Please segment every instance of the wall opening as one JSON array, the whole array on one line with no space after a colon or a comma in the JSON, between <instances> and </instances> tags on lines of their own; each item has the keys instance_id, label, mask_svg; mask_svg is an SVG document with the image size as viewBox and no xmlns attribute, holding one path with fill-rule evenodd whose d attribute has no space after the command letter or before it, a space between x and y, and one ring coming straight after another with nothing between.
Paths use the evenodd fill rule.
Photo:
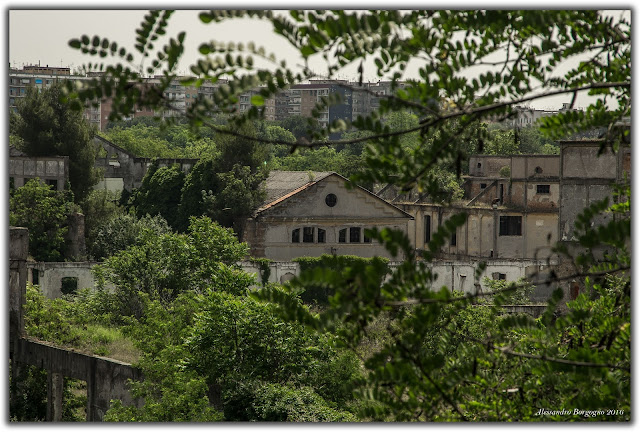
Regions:
<instances>
[{"instance_id":1,"label":"wall opening","mask_svg":"<svg viewBox=\"0 0 640 432\"><path fill-rule=\"evenodd\" d=\"M76 277L63 277L61 280L61 290L62 294L72 294L76 292L78 288L78 278Z\"/></svg>"},{"instance_id":2,"label":"wall opening","mask_svg":"<svg viewBox=\"0 0 640 432\"><path fill-rule=\"evenodd\" d=\"M431 216L427 214L424 218L424 225L425 239L425 243L429 243L431 240Z\"/></svg>"},{"instance_id":3,"label":"wall opening","mask_svg":"<svg viewBox=\"0 0 640 432\"><path fill-rule=\"evenodd\" d=\"M500 216L499 236L522 236L522 216Z\"/></svg>"}]
</instances>

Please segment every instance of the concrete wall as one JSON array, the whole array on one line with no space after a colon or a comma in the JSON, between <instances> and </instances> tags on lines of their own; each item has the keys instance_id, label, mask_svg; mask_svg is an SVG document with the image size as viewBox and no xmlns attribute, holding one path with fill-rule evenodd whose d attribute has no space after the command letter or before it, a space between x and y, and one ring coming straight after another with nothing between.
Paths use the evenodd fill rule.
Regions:
<instances>
[{"instance_id":1,"label":"concrete wall","mask_svg":"<svg viewBox=\"0 0 640 432\"><path fill-rule=\"evenodd\" d=\"M456 230L456 246L452 245L450 241L445 244L441 251L443 257L447 256L458 259L477 258L540 259L552 258L551 247L558 238L557 229L558 213L553 212L516 211L506 208L463 207L465 206L448 207L432 204L399 204L401 208L414 216L409 237L415 247L420 250L428 248L425 242L425 216L431 216L431 234L433 235L442 224L453 215L462 212L467 213L467 222ZM500 216L522 216L522 234L518 236L500 236Z\"/></svg>"},{"instance_id":2,"label":"concrete wall","mask_svg":"<svg viewBox=\"0 0 640 432\"><path fill-rule=\"evenodd\" d=\"M57 185L56 190L63 191L68 177L68 169L69 159L67 156L61 157L42 157L34 158L23 156L11 156L9 160L9 177L13 179L13 186L16 188L21 187L30 179L38 177L44 182L51 181L56 181Z\"/></svg>"},{"instance_id":3,"label":"concrete wall","mask_svg":"<svg viewBox=\"0 0 640 432\"><path fill-rule=\"evenodd\" d=\"M94 289L96 284L91 270L95 265L100 263L94 262L27 262L28 274L28 281L34 284L34 271L37 271L37 283L45 296L49 298L57 298L61 297L62 278L69 277L78 279L78 289L88 288ZM107 285L107 290L114 287L111 285Z\"/></svg>"},{"instance_id":4,"label":"concrete wall","mask_svg":"<svg viewBox=\"0 0 640 432\"><path fill-rule=\"evenodd\" d=\"M575 240L574 230L576 218L588 206L607 197L609 198L609 204L613 203L614 183L622 183L630 173L630 148L624 147L614 154L610 149L606 149L602 154L598 155L601 143L598 139L590 141L575 141L561 142L561 161L563 170L560 182L560 194L558 230L560 234L559 238L564 241ZM610 213L596 216L593 220L597 225L607 223L611 217Z\"/></svg>"}]
</instances>

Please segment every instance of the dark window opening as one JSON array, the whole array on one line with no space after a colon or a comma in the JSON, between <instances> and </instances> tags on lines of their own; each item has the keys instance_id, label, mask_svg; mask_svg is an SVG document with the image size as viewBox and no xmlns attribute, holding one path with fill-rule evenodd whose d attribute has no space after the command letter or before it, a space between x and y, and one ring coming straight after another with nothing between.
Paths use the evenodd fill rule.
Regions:
<instances>
[{"instance_id":1,"label":"dark window opening","mask_svg":"<svg viewBox=\"0 0 640 432\"><path fill-rule=\"evenodd\" d=\"M339 243L346 243L346 234L347 230L346 228L339 231Z\"/></svg>"},{"instance_id":2,"label":"dark window opening","mask_svg":"<svg viewBox=\"0 0 640 432\"><path fill-rule=\"evenodd\" d=\"M537 184L536 189L537 194L550 194L550 185L538 185Z\"/></svg>"},{"instance_id":3,"label":"dark window opening","mask_svg":"<svg viewBox=\"0 0 640 432\"><path fill-rule=\"evenodd\" d=\"M500 184L499 193L499 201L501 205L503 204L504 196L504 184Z\"/></svg>"},{"instance_id":4,"label":"dark window opening","mask_svg":"<svg viewBox=\"0 0 640 432\"><path fill-rule=\"evenodd\" d=\"M360 243L361 235L361 228L357 227L351 227L350 230L349 235L349 239L350 243Z\"/></svg>"},{"instance_id":5,"label":"dark window opening","mask_svg":"<svg viewBox=\"0 0 640 432\"><path fill-rule=\"evenodd\" d=\"M62 294L71 294L77 291L78 287L78 278L76 277L63 277L61 280L61 290Z\"/></svg>"},{"instance_id":6,"label":"dark window opening","mask_svg":"<svg viewBox=\"0 0 640 432\"><path fill-rule=\"evenodd\" d=\"M15 188L15 181L14 177L10 177L9 180L9 184L10 190L16 189Z\"/></svg>"},{"instance_id":7,"label":"dark window opening","mask_svg":"<svg viewBox=\"0 0 640 432\"><path fill-rule=\"evenodd\" d=\"M58 190L58 180L56 179L48 179L47 181L46 179L46 184L53 187L51 188L54 190Z\"/></svg>"},{"instance_id":8,"label":"dark window opening","mask_svg":"<svg viewBox=\"0 0 640 432\"><path fill-rule=\"evenodd\" d=\"M34 285L38 285L39 283L39 270L37 269L32 269L32 284Z\"/></svg>"},{"instance_id":9,"label":"dark window opening","mask_svg":"<svg viewBox=\"0 0 640 432\"><path fill-rule=\"evenodd\" d=\"M541 167L539 166L537 166L534 171L537 174L541 174L543 171Z\"/></svg>"},{"instance_id":10,"label":"dark window opening","mask_svg":"<svg viewBox=\"0 0 640 432\"><path fill-rule=\"evenodd\" d=\"M429 243L431 239L431 217L432 216L428 215L424 217L424 223L425 239L425 243Z\"/></svg>"},{"instance_id":11,"label":"dark window opening","mask_svg":"<svg viewBox=\"0 0 640 432\"><path fill-rule=\"evenodd\" d=\"M500 273L498 275L498 280L506 280L506 274Z\"/></svg>"},{"instance_id":12,"label":"dark window opening","mask_svg":"<svg viewBox=\"0 0 640 432\"><path fill-rule=\"evenodd\" d=\"M481 189L485 189L487 186L487 184L485 183L481 183L480 186Z\"/></svg>"},{"instance_id":13,"label":"dark window opening","mask_svg":"<svg viewBox=\"0 0 640 432\"><path fill-rule=\"evenodd\" d=\"M325 197L325 201L326 205L330 207L334 207L335 206L337 202L337 198L335 194L330 193Z\"/></svg>"},{"instance_id":14,"label":"dark window opening","mask_svg":"<svg viewBox=\"0 0 640 432\"><path fill-rule=\"evenodd\" d=\"M318 229L318 243L326 243L326 230L319 228Z\"/></svg>"},{"instance_id":15,"label":"dark window opening","mask_svg":"<svg viewBox=\"0 0 640 432\"><path fill-rule=\"evenodd\" d=\"M292 232L292 242L295 243L299 243L300 241L300 229L294 229Z\"/></svg>"},{"instance_id":16,"label":"dark window opening","mask_svg":"<svg viewBox=\"0 0 640 432\"><path fill-rule=\"evenodd\" d=\"M522 235L522 216L500 216L499 236L518 236Z\"/></svg>"},{"instance_id":17,"label":"dark window opening","mask_svg":"<svg viewBox=\"0 0 640 432\"><path fill-rule=\"evenodd\" d=\"M481 168L482 166L482 165L479 161L477 164L477 168Z\"/></svg>"},{"instance_id":18,"label":"dark window opening","mask_svg":"<svg viewBox=\"0 0 640 432\"><path fill-rule=\"evenodd\" d=\"M450 242L450 246L457 246L457 234L452 232Z\"/></svg>"},{"instance_id":19,"label":"dark window opening","mask_svg":"<svg viewBox=\"0 0 640 432\"><path fill-rule=\"evenodd\" d=\"M314 231L315 231L314 227L304 227L303 230L303 242L306 243L313 243L314 239Z\"/></svg>"},{"instance_id":20,"label":"dark window opening","mask_svg":"<svg viewBox=\"0 0 640 432\"><path fill-rule=\"evenodd\" d=\"M365 229L364 234L364 243L372 243L372 238L367 235L367 231Z\"/></svg>"}]
</instances>

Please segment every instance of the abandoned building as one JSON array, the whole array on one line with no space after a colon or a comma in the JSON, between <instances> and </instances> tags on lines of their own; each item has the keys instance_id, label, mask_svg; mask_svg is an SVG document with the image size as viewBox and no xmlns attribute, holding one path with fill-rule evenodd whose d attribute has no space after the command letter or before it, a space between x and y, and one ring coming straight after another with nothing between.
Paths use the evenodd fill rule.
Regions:
<instances>
[{"instance_id":1,"label":"abandoned building","mask_svg":"<svg viewBox=\"0 0 640 432\"><path fill-rule=\"evenodd\" d=\"M245 225L243 240L250 244L252 256L263 257L278 261L287 261L300 256L319 256L323 254L390 257L383 246L366 235L365 228L394 228L408 234L408 223L412 217L407 213L365 189L357 186L348 187L348 180L333 172L272 171L265 183L267 198Z\"/></svg>"},{"instance_id":2,"label":"abandoned building","mask_svg":"<svg viewBox=\"0 0 640 432\"><path fill-rule=\"evenodd\" d=\"M124 190L131 191L135 188L139 188L148 169L154 161L161 167L169 167L177 164L183 172L188 173L193 166L197 163L198 159L175 159L171 158L167 159L161 158L157 159L138 157L108 140L96 135L93 140L98 150L98 156L96 160L96 167L101 168L104 173L104 178L94 187L97 189L104 189L115 192Z\"/></svg>"},{"instance_id":3,"label":"abandoned building","mask_svg":"<svg viewBox=\"0 0 640 432\"><path fill-rule=\"evenodd\" d=\"M38 178L44 183L53 186L54 190L63 191L67 182L69 177L69 158L66 156L34 157L30 157L14 147L10 146L9 151L9 185L11 189L22 187L30 180L34 178Z\"/></svg>"}]
</instances>

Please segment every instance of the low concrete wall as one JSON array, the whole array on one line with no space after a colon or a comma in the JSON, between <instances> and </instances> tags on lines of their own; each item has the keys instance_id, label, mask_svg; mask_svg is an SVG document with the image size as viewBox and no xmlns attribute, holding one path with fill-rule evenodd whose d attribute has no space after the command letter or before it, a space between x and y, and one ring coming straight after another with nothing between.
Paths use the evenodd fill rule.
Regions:
<instances>
[{"instance_id":1,"label":"low concrete wall","mask_svg":"<svg viewBox=\"0 0 640 432\"><path fill-rule=\"evenodd\" d=\"M96 284L91 269L99 262L29 262L27 265L29 282L39 285L41 290L46 297L51 298L58 298L62 296L62 279L67 277L72 278L77 278L77 289L87 288L94 289ZM113 288L113 285L108 285L107 288ZM37 276L34 272L37 271Z\"/></svg>"},{"instance_id":2,"label":"low concrete wall","mask_svg":"<svg viewBox=\"0 0 640 432\"><path fill-rule=\"evenodd\" d=\"M92 267L100 263L94 262L42 262L38 263L27 263L29 281L34 283L34 269L38 272L38 285L47 298L57 298L62 295L61 288L62 278L69 277L75 277L78 281L78 289L86 288L95 289L95 280L91 271ZM553 262L549 263L545 260L486 260L486 268L479 279L480 289L486 289L486 284L482 281L485 277L492 279L503 278L507 281L515 281L525 277L536 276L536 287L531 297L535 301L545 301L550 295L553 290L545 281L544 274L548 273ZM468 293L475 293L478 288L474 276L481 260L448 260L432 262L429 267L437 276L435 287L447 286L450 290ZM269 263L269 275L267 281L271 283L284 283L301 274L299 263L291 262L274 261ZM257 263L250 261L243 261L238 263L243 271L255 275L256 282L252 288L256 288L262 285L262 270ZM390 266L393 271L401 262L391 262ZM114 289L113 285L108 284L106 289Z\"/></svg>"},{"instance_id":3,"label":"low concrete wall","mask_svg":"<svg viewBox=\"0 0 640 432\"><path fill-rule=\"evenodd\" d=\"M39 367L51 373L86 381L87 385L87 421L101 421L109 407L111 399L120 399L124 405L138 405L142 402L134 400L130 394L128 380L142 380L142 372L128 364L112 359L84 354L61 348L43 342L22 338L15 344L12 354L12 361Z\"/></svg>"}]
</instances>

